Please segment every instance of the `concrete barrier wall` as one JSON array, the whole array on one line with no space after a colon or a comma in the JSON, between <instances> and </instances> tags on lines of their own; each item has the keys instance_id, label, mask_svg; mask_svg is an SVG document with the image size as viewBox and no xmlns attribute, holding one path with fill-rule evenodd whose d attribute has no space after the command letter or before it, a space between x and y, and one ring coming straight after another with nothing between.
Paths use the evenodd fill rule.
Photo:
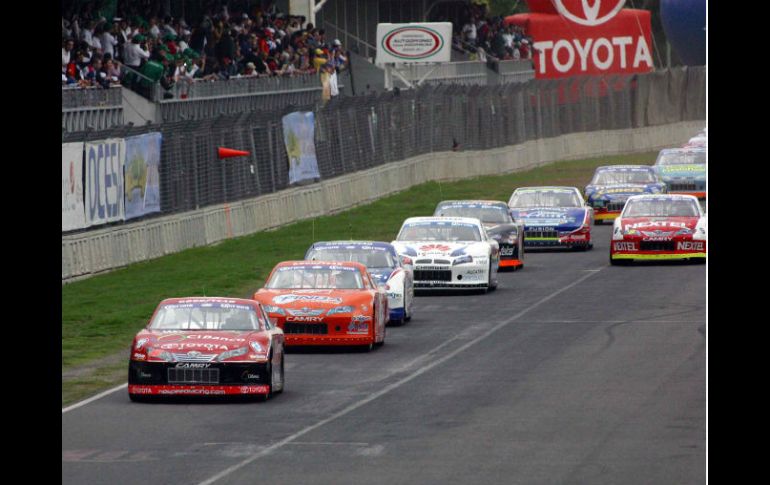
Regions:
<instances>
[{"instance_id":1,"label":"concrete barrier wall","mask_svg":"<svg viewBox=\"0 0 770 485\"><path fill-rule=\"evenodd\" d=\"M705 125L705 121L691 121L643 128L567 134L558 137L530 141L517 145L492 150L431 153L327 180L313 185L293 188L260 197L81 234L62 236L62 278L65 282L195 247L213 244L223 240L286 225L301 220L334 213L360 205L429 181L462 179L521 171L556 161L642 152L682 145Z\"/></svg>"}]
</instances>

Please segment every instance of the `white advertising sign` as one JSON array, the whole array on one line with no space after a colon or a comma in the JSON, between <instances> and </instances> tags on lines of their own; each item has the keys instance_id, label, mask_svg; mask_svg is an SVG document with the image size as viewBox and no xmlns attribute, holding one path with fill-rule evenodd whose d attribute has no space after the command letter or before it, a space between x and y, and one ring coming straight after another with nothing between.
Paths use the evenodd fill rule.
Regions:
<instances>
[{"instance_id":1,"label":"white advertising sign","mask_svg":"<svg viewBox=\"0 0 770 485\"><path fill-rule=\"evenodd\" d=\"M403 24L381 23L377 25L377 45L376 64L400 63L427 63L450 62L452 35L452 24L448 22L436 22L434 23L415 23Z\"/></svg>"},{"instance_id":2,"label":"white advertising sign","mask_svg":"<svg viewBox=\"0 0 770 485\"><path fill-rule=\"evenodd\" d=\"M85 164L86 204L85 208L87 225L91 226L125 219L124 197L124 184L125 140L120 138L85 143Z\"/></svg>"},{"instance_id":3,"label":"white advertising sign","mask_svg":"<svg viewBox=\"0 0 770 485\"><path fill-rule=\"evenodd\" d=\"M85 209L83 195L83 183L82 179L83 169L83 152L84 146L83 142L62 143L62 231L66 231L85 228Z\"/></svg>"}]
</instances>

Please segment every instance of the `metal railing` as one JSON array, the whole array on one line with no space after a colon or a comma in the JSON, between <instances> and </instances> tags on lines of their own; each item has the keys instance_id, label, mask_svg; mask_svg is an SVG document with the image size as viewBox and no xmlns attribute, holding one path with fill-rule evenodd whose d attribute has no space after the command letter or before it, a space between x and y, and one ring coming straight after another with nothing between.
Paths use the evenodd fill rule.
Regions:
<instances>
[{"instance_id":1,"label":"metal railing","mask_svg":"<svg viewBox=\"0 0 770 485\"><path fill-rule=\"evenodd\" d=\"M102 130L123 124L122 86L111 86L110 88L92 87L84 88L62 87L62 129L69 132L80 131L89 129Z\"/></svg>"},{"instance_id":2,"label":"metal railing","mask_svg":"<svg viewBox=\"0 0 770 485\"><path fill-rule=\"evenodd\" d=\"M170 100L208 98L226 96L235 96L247 94L282 93L309 90L320 90L319 78L317 72L290 75L263 77L233 77L227 80L218 80L208 81L198 80L189 82L184 80L176 83L170 90L166 90L159 84L155 84L153 99L160 102L166 102ZM164 94L168 92L172 94L173 98L164 99Z\"/></svg>"}]
</instances>

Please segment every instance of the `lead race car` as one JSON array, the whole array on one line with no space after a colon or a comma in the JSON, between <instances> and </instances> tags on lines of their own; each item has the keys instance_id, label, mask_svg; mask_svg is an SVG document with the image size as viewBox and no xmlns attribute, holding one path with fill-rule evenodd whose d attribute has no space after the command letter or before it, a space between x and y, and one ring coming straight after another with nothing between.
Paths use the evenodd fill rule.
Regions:
<instances>
[{"instance_id":1,"label":"lead race car","mask_svg":"<svg viewBox=\"0 0 770 485\"><path fill-rule=\"evenodd\" d=\"M507 268L513 270L523 267L524 248L524 229L522 224L513 220L506 203L502 201L486 200L449 200L438 203L433 215L437 217L469 217L479 219L490 237L499 243L500 256L499 269Z\"/></svg>"},{"instance_id":2,"label":"lead race car","mask_svg":"<svg viewBox=\"0 0 770 485\"><path fill-rule=\"evenodd\" d=\"M671 194L661 195L640 195L629 198L621 215L614 221L612 240L610 250L610 262L614 265L639 260L665 260L686 259L701 262L706 261L707 218L703 213L696 197L689 195Z\"/></svg>"},{"instance_id":3,"label":"lead race car","mask_svg":"<svg viewBox=\"0 0 770 485\"><path fill-rule=\"evenodd\" d=\"M706 199L707 148L671 148L660 151L654 166L659 178L666 184L668 193L693 195L700 199Z\"/></svg>"},{"instance_id":4,"label":"lead race car","mask_svg":"<svg viewBox=\"0 0 770 485\"><path fill-rule=\"evenodd\" d=\"M567 248L587 250L593 247L590 228L593 221L593 209L586 204L579 190L575 187L543 186L545 187L523 187L515 190L508 203L513 218L524 223L524 248Z\"/></svg>"},{"instance_id":5,"label":"lead race car","mask_svg":"<svg viewBox=\"0 0 770 485\"><path fill-rule=\"evenodd\" d=\"M590 183L585 188L584 192L587 204L594 209L594 224L600 224L606 220L613 220L620 214L626 201L630 196L646 193L655 194L665 192L666 184L659 180L655 171L651 166L643 165L614 165L597 167Z\"/></svg>"},{"instance_id":6,"label":"lead race car","mask_svg":"<svg viewBox=\"0 0 770 485\"><path fill-rule=\"evenodd\" d=\"M266 398L284 390L284 336L282 330L272 325L260 305L251 300L229 298L195 297L166 299L159 304L146 328L138 333L132 342L128 376L128 394L133 401L144 400L150 396L185 396L250 395Z\"/></svg>"},{"instance_id":7,"label":"lead race car","mask_svg":"<svg viewBox=\"0 0 770 485\"><path fill-rule=\"evenodd\" d=\"M411 319L414 295L412 261L408 258L404 259L399 257L393 245L385 242L365 241L330 241L314 243L307 251L304 260L339 261L354 261L364 264L369 272L378 284L385 287L388 297L389 323L396 324L403 324Z\"/></svg>"},{"instance_id":8,"label":"lead race car","mask_svg":"<svg viewBox=\"0 0 770 485\"><path fill-rule=\"evenodd\" d=\"M263 304L269 316L285 333L286 347L308 345L358 346L369 350L385 342L385 327L388 317L388 301L386 292L377 285L363 264L349 261L287 261L278 264L270 274L264 287L254 294L254 299Z\"/></svg>"},{"instance_id":9,"label":"lead race car","mask_svg":"<svg viewBox=\"0 0 770 485\"><path fill-rule=\"evenodd\" d=\"M498 284L497 275L499 264L499 243L489 236L480 221L475 218L451 217L413 217L405 220L393 244L399 254L411 258L414 262L414 290L425 289L478 289L486 291L495 289Z\"/></svg>"}]
</instances>

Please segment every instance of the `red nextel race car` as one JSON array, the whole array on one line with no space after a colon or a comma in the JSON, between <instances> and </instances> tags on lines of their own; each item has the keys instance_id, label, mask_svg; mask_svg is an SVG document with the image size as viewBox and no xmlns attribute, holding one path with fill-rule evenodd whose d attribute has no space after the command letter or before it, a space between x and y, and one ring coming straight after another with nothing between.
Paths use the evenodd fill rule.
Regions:
<instances>
[{"instance_id":1,"label":"red nextel race car","mask_svg":"<svg viewBox=\"0 0 770 485\"><path fill-rule=\"evenodd\" d=\"M255 301L243 299L203 297L165 299L160 303L146 328L138 333L132 344L128 380L128 393L132 400L141 400L147 396L182 396L255 395L267 399L270 395L281 392L284 386L284 336L282 330L272 325L262 307Z\"/></svg>"},{"instance_id":2,"label":"red nextel race car","mask_svg":"<svg viewBox=\"0 0 770 485\"><path fill-rule=\"evenodd\" d=\"M254 294L254 298L264 306L270 317L286 334L286 346L299 345L349 345L364 346L370 350L374 344L383 344L385 337L385 327L388 317L388 305L387 294L383 288L377 286L364 265L353 262L288 261L280 263L272 270L265 286Z\"/></svg>"},{"instance_id":3,"label":"red nextel race car","mask_svg":"<svg viewBox=\"0 0 770 485\"><path fill-rule=\"evenodd\" d=\"M620 216L614 222L610 253L610 262L614 265L635 260L693 260L699 262L706 262L707 217L702 213L697 197L691 195L673 194L658 194L633 196L628 199Z\"/></svg>"}]
</instances>

